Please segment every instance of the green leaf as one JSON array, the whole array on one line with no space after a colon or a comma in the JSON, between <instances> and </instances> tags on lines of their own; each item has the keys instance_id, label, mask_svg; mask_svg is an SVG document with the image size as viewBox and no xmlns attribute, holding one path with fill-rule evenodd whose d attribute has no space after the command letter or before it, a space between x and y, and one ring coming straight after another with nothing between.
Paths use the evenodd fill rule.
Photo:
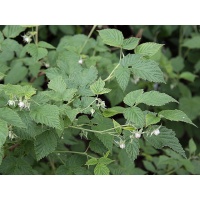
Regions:
<instances>
[{"instance_id":1,"label":"green leaf","mask_svg":"<svg viewBox=\"0 0 200 200\"><path fill-rule=\"evenodd\" d=\"M91 120L94 125L92 127L93 130L100 131L99 133L95 133L95 136L103 143L106 148L112 152L113 143L114 137L113 135L109 135L108 133L102 131L113 128L113 123L111 119L109 118L105 118L99 114L99 116L96 112L96 114L92 120ZM111 130L110 132L112 132Z\"/></svg>"},{"instance_id":2,"label":"green leaf","mask_svg":"<svg viewBox=\"0 0 200 200\"><path fill-rule=\"evenodd\" d=\"M6 95L7 94L8 96L12 96L23 97L25 96L26 99L30 99L30 97L34 95L36 93L36 89L34 88L30 85L20 86L22 85L14 85L6 84L8 85L4 85L4 90Z\"/></svg>"},{"instance_id":3,"label":"green leaf","mask_svg":"<svg viewBox=\"0 0 200 200\"><path fill-rule=\"evenodd\" d=\"M123 102L127 105L132 106L137 102L138 98L142 95L143 91L143 89L139 89L141 90L136 90L129 93L125 96Z\"/></svg>"},{"instance_id":4,"label":"green leaf","mask_svg":"<svg viewBox=\"0 0 200 200\"><path fill-rule=\"evenodd\" d=\"M66 114L69 118L72 123L76 118L77 115L80 111L80 109L72 109L69 107L67 107L66 112Z\"/></svg>"},{"instance_id":5,"label":"green leaf","mask_svg":"<svg viewBox=\"0 0 200 200\"><path fill-rule=\"evenodd\" d=\"M3 34L8 38L15 38L17 36L27 28L17 25L7 25L3 30Z\"/></svg>"},{"instance_id":6,"label":"green leaf","mask_svg":"<svg viewBox=\"0 0 200 200\"><path fill-rule=\"evenodd\" d=\"M157 91L149 91L151 92L146 92L142 94L137 98L136 102L137 104L142 103L147 104L145 105L156 106L162 106L170 102L174 102L178 103L179 102L170 96L164 93L161 93Z\"/></svg>"},{"instance_id":7,"label":"green leaf","mask_svg":"<svg viewBox=\"0 0 200 200\"><path fill-rule=\"evenodd\" d=\"M110 170L109 169L106 165L102 164L97 164L94 170L94 174L97 175L109 175Z\"/></svg>"},{"instance_id":8,"label":"green leaf","mask_svg":"<svg viewBox=\"0 0 200 200\"><path fill-rule=\"evenodd\" d=\"M2 148L2 147L4 144L8 135L8 127L6 122L0 119L0 152ZM1 158L0 161L1 163Z\"/></svg>"},{"instance_id":9,"label":"green leaf","mask_svg":"<svg viewBox=\"0 0 200 200\"><path fill-rule=\"evenodd\" d=\"M126 144L125 149L130 159L133 161L136 159L139 154L139 150L140 144L139 146L139 141L138 139L134 139L132 142L128 142L128 144Z\"/></svg>"},{"instance_id":10,"label":"green leaf","mask_svg":"<svg viewBox=\"0 0 200 200\"><path fill-rule=\"evenodd\" d=\"M92 158L88 160L85 165L89 165L87 166L91 165L95 165L99 162L98 161L96 158Z\"/></svg>"},{"instance_id":11,"label":"green leaf","mask_svg":"<svg viewBox=\"0 0 200 200\"><path fill-rule=\"evenodd\" d=\"M154 130L158 128L158 126L153 126L148 129L147 134L144 134L144 138L153 146L157 149L160 149L166 146L171 148L173 150L178 153L185 158L186 158L185 152L179 142L179 141L175 136L175 134L173 130L167 128L162 126L159 130L160 130L160 134L158 135L152 135L148 134L150 133Z\"/></svg>"},{"instance_id":12,"label":"green leaf","mask_svg":"<svg viewBox=\"0 0 200 200\"><path fill-rule=\"evenodd\" d=\"M105 85L105 81L104 81L100 78L90 86L91 91L95 94L101 94L108 93L112 90L105 88L104 87Z\"/></svg>"},{"instance_id":13,"label":"green leaf","mask_svg":"<svg viewBox=\"0 0 200 200\"><path fill-rule=\"evenodd\" d=\"M55 151L57 144L57 139L54 133L55 132L49 131L47 131L37 136L35 141L34 142L34 148L37 160L38 161L48 155L54 151Z\"/></svg>"},{"instance_id":14,"label":"green leaf","mask_svg":"<svg viewBox=\"0 0 200 200\"><path fill-rule=\"evenodd\" d=\"M103 164L107 165L115 161L113 160L112 160L106 157L101 157L98 162L100 163L98 164Z\"/></svg>"},{"instance_id":15,"label":"green leaf","mask_svg":"<svg viewBox=\"0 0 200 200\"><path fill-rule=\"evenodd\" d=\"M118 135L119 134L120 135L122 131L122 127L121 126L118 122L113 119L113 124L115 129Z\"/></svg>"},{"instance_id":16,"label":"green leaf","mask_svg":"<svg viewBox=\"0 0 200 200\"><path fill-rule=\"evenodd\" d=\"M37 45L30 43L32 44L28 44L24 47L26 52L28 52L34 59L34 61L37 61L45 57L46 55L47 57L48 51L44 48L38 47Z\"/></svg>"},{"instance_id":17,"label":"green leaf","mask_svg":"<svg viewBox=\"0 0 200 200\"><path fill-rule=\"evenodd\" d=\"M119 106L114 107L110 108L109 108L105 110L104 109L103 116L106 117L111 117L115 115L120 114L124 112L124 108Z\"/></svg>"},{"instance_id":18,"label":"green leaf","mask_svg":"<svg viewBox=\"0 0 200 200\"><path fill-rule=\"evenodd\" d=\"M110 152L112 152L113 144L114 137L115 136L104 133L102 134L98 133L95 133L95 135L104 145L109 151L110 149Z\"/></svg>"},{"instance_id":19,"label":"green leaf","mask_svg":"<svg viewBox=\"0 0 200 200\"><path fill-rule=\"evenodd\" d=\"M175 72L180 72L184 67L184 61L183 57L179 56L176 56L178 57L175 57L170 60L171 62L171 64Z\"/></svg>"},{"instance_id":20,"label":"green leaf","mask_svg":"<svg viewBox=\"0 0 200 200\"><path fill-rule=\"evenodd\" d=\"M127 39L124 39L122 47L124 49L131 50L135 48L138 44L140 40L140 38L132 37L131 37Z\"/></svg>"},{"instance_id":21,"label":"green leaf","mask_svg":"<svg viewBox=\"0 0 200 200\"><path fill-rule=\"evenodd\" d=\"M1 166L4 155L4 151L3 148L0 148L0 166Z\"/></svg>"},{"instance_id":22,"label":"green leaf","mask_svg":"<svg viewBox=\"0 0 200 200\"><path fill-rule=\"evenodd\" d=\"M191 124L195 126L196 126L188 117L183 111L175 109L176 110L164 110L159 112L158 115L158 116L162 118L162 117L171 121L179 121Z\"/></svg>"},{"instance_id":23,"label":"green leaf","mask_svg":"<svg viewBox=\"0 0 200 200\"><path fill-rule=\"evenodd\" d=\"M193 139L191 138L189 141L189 150L190 154L196 153L195 152L197 149L196 145Z\"/></svg>"},{"instance_id":24,"label":"green leaf","mask_svg":"<svg viewBox=\"0 0 200 200\"><path fill-rule=\"evenodd\" d=\"M115 70L115 73L114 73L118 83L122 90L125 91L126 88L129 82L130 76L130 70L129 68L125 68L120 66Z\"/></svg>"},{"instance_id":25,"label":"green leaf","mask_svg":"<svg viewBox=\"0 0 200 200\"><path fill-rule=\"evenodd\" d=\"M123 43L123 39L124 39L122 32L118 30L114 29L106 29L98 31L100 36L105 44L116 47L122 47Z\"/></svg>"},{"instance_id":26,"label":"green leaf","mask_svg":"<svg viewBox=\"0 0 200 200\"><path fill-rule=\"evenodd\" d=\"M71 88L70 89L66 89L63 93L62 95L62 99L65 101L68 101L69 103L70 99L71 101L77 91L77 89Z\"/></svg>"},{"instance_id":27,"label":"green leaf","mask_svg":"<svg viewBox=\"0 0 200 200\"><path fill-rule=\"evenodd\" d=\"M18 83L23 80L26 76L28 72L28 69L26 67L22 66L17 66L17 65L13 67L8 73L4 80L5 80L5 84L10 83L10 84L14 84Z\"/></svg>"},{"instance_id":28,"label":"green leaf","mask_svg":"<svg viewBox=\"0 0 200 200\"><path fill-rule=\"evenodd\" d=\"M0 108L0 119L1 119L7 122L7 123L20 128L24 128L26 127L24 123L22 121L18 114L13 110L9 108L5 108L7 107L3 108Z\"/></svg>"},{"instance_id":29,"label":"green leaf","mask_svg":"<svg viewBox=\"0 0 200 200\"><path fill-rule=\"evenodd\" d=\"M35 173L31 166L23 157L19 157L7 156L3 161L0 167L0 173L3 173L5 175L34 175Z\"/></svg>"},{"instance_id":30,"label":"green leaf","mask_svg":"<svg viewBox=\"0 0 200 200\"><path fill-rule=\"evenodd\" d=\"M182 72L179 76L180 79L184 79L191 82L195 82L194 81L197 76L198 75L193 74L190 72L184 71L186 72Z\"/></svg>"},{"instance_id":31,"label":"green leaf","mask_svg":"<svg viewBox=\"0 0 200 200\"><path fill-rule=\"evenodd\" d=\"M15 127L14 130L13 130L16 135L21 139L29 140L35 138L35 136L40 134L43 131L40 126L37 125L31 118L29 114L30 113L26 111L22 111L19 113L20 117L25 125L26 125L26 129L18 128Z\"/></svg>"},{"instance_id":32,"label":"green leaf","mask_svg":"<svg viewBox=\"0 0 200 200\"><path fill-rule=\"evenodd\" d=\"M142 57L141 55L131 54L129 54L127 55L121 59L120 64L120 66L125 67L127 68L131 66L135 66L139 61L140 63L140 61Z\"/></svg>"},{"instance_id":33,"label":"green leaf","mask_svg":"<svg viewBox=\"0 0 200 200\"><path fill-rule=\"evenodd\" d=\"M133 64L131 69L134 75L145 80L147 80L151 82L158 82L165 83L163 75L163 73L159 67L157 62L153 61L154 60L149 60L142 58L137 61L136 59L134 66Z\"/></svg>"},{"instance_id":34,"label":"green leaf","mask_svg":"<svg viewBox=\"0 0 200 200\"><path fill-rule=\"evenodd\" d=\"M183 97L179 99L179 109L186 113L188 117L192 120L193 120L199 116L200 114L200 98L199 96L195 96L191 98L185 97Z\"/></svg>"},{"instance_id":35,"label":"green leaf","mask_svg":"<svg viewBox=\"0 0 200 200\"><path fill-rule=\"evenodd\" d=\"M200 70L200 59L199 61L195 63L194 67L195 69L195 73L198 73Z\"/></svg>"},{"instance_id":36,"label":"green leaf","mask_svg":"<svg viewBox=\"0 0 200 200\"><path fill-rule=\"evenodd\" d=\"M41 47L49 49L54 49L56 48L52 45L46 42L42 41L41 40L38 44L39 47Z\"/></svg>"},{"instance_id":37,"label":"green leaf","mask_svg":"<svg viewBox=\"0 0 200 200\"><path fill-rule=\"evenodd\" d=\"M103 144L97 137L93 135L91 139L91 135L90 138L91 140L89 144L91 150L96 153L103 155L107 150L107 149Z\"/></svg>"},{"instance_id":38,"label":"green leaf","mask_svg":"<svg viewBox=\"0 0 200 200\"><path fill-rule=\"evenodd\" d=\"M0 72L0 80L2 80L6 75Z\"/></svg>"},{"instance_id":39,"label":"green leaf","mask_svg":"<svg viewBox=\"0 0 200 200\"><path fill-rule=\"evenodd\" d=\"M51 80L50 81L48 84L48 88L52 89L53 90L62 94L65 90L66 90L67 86L65 82L62 77L63 76L58 76L56 77Z\"/></svg>"},{"instance_id":40,"label":"green leaf","mask_svg":"<svg viewBox=\"0 0 200 200\"><path fill-rule=\"evenodd\" d=\"M144 167L149 171L152 172L156 172L156 170L153 164L150 162L146 160L143 160Z\"/></svg>"},{"instance_id":41,"label":"green leaf","mask_svg":"<svg viewBox=\"0 0 200 200\"><path fill-rule=\"evenodd\" d=\"M160 120L160 117L156 117L156 116L150 113L148 113L145 117L146 123L146 127L149 127L147 126L155 124L159 122L160 122L161 118Z\"/></svg>"},{"instance_id":42,"label":"green leaf","mask_svg":"<svg viewBox=\"0 0 200 200\"><path fill-rule=\"evenodd\" d=\"M182 46L185 47L189 48L190 49L199 49L200 47L200 37L198 34L197 36L193 36L191 39L187 39L183 42Z\"/></svg>"},{"instance_id":43,"label":"green leaf","mask_svg":"<svg viewBox=\"0 0 200 200\"><path fill-rule=\"evenodd\" d=\"M151 42L146 42L148 43L144 43L136 47L134 51L135 51L136 54L142 54L140 55L151 57L159 51L159 50L163 45L164 44L159 44Z\"/></svg>"},{"instance_id":44,"label":"green leaf","mask_svg":"<svg viewBox=\"0 0 200 200\"><path fill-rule=\"evenodd\" d=\"M4 37L1 31L0 32L0 43L2 43L4 39Z\"/></svg>"},{"instance_id":45,"label":"green leaf","mask_svg":"<svg viewBox=\"0 0 200 200\"><path fill-rule=\"evenodd\" d=\"M61 129L61 127L59 117L59 111L58 107L54 105L46 104L46 105L35 107L37 108L31 109L30 114L31 118L37 123L39 123L47 125L47 126L59 129Z\"/></svg>"},{"instance_id":46,"label":"green leaf","mask_svg":"<svg viewBox=\"0 0 200 200\"><path fill-rule=\"evenodd\" d=\"M129 121L133 122L136 126L141 128L142 127L143 127L145 123L145 119L143 111L140 108L136 107L132 107L130 108L126 108L123 114L124 114L125 119L127 119Z\"/></svg>"}]
</instances>

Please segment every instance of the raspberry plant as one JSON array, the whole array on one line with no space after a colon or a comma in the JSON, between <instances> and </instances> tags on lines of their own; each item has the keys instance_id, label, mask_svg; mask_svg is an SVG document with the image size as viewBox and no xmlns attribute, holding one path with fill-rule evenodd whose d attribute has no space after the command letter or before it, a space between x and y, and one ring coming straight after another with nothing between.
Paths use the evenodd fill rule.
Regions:
<instances>
[{"instance_id":1,"label":"raspberry plant","mask_svg":"<svg viewBox=\"0 0 200 200\"><path fill-rule=\"evenodd\" d=\"M178 101L167 94L152 89L147 91L145 84L150 88L155 84L163 84L167 81L162 70L153 57L161 50L163 45L152 42L140 43L140 38L133 37L124 38L122 32L116 29L106 29L94 31L98 28L94 25L88 36L82 34L68 35L62 37L57 46L38 40L39 26L5 26L0 35L0 94L0 174L92 174L103 175L124 173L119 164L119 159L123 166L128 164L132 171L140 174L140 169L134 166L134 161L140 154L140 146L149 145L156 149L169 148L180 155L182 160L186 160L186 154L173 130L167 128L167 120L187 123L196 126L183 111L176 109L172 111L159 108L169 103L178 103ZM96 39L90 37L94 33L98 34Z\"/></svg>"}]
</instances>

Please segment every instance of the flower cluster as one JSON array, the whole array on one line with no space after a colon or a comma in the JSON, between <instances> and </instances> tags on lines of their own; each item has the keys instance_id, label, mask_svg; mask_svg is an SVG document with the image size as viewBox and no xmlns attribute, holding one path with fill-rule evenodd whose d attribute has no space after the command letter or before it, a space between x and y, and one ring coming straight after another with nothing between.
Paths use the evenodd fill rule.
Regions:
<instances>
[{"instance_id":1,"label":"flower cluster","mask_svg":"<svg viewBox=\"0 0 200 200\"><path fill-rule=\"evenodd\" d=\"M20 109L20 110L25 109L31 110L30 109L30 104L28 100L26 99L22 100L22 98L19 99L19 101L16 97L14 101L14 99L8 100L7 104L12 107L13 106L14 108L17 104L18 106Z\"/></svg>"},{"instance_id":2,"label":"flower cluster","mask_svg":"<svg viewBox=\"0 0 200 200\"><path fill-rule=\"evenodd\" d=\"M103 101L99 98L96 98L97 103L96 104L98 108L104 108L105 109L106 108L105 101Z\"/></svg>"},{"instance_id":3,"label":"flower cluster","mask_svg":"<svg viewBox=\"0 0 200 200\"><path fill-rule=\"evenodd\" d=\"M105 101L103 101L99 98L97 98L95 99L96 103L96 107L99 109L100 108L106 109ZM92 117L95 112L95 109L92 107L91 106L90 113L91 111L91 115Z\"/></svg>"}]
</instances>

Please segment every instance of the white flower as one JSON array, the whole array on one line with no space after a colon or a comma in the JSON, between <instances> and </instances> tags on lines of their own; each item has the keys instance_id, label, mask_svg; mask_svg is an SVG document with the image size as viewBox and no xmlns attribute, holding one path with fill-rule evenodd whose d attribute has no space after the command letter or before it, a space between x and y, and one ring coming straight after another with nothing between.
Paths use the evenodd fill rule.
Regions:
<instances>
[{"instance_id":1,"label":"white flower","mask_svg":"<svg viewBox=\"0 0 200 200\"><path fill-rule=\"evenodd\" d=\"M30 43L32 41L31 36L29 36L25 34L26 35L21 36L23 37L23 41L27 43Z\"/></svg>"},{"instance_id":2,"label":"white flower","mask_svg":"<svg viewBox=\"0 0 200 200\"><path fill-rule=\"evenodd\" d=\"M135 138L140 138L141 137L141 133L140 132L136 132L135 134Z\"/></svg>"},{"instance_id":3,"label":"white flower","mask_svg":"<svg viewBox=\"0 0 200 200\"><path fill-rule=\"evenodd\" d=\"M50 64L48 63L44 63L44 66L47 68L51 67L50 66Z\"/></svg>"},{"instance_id":4,"label":"white flower","mask_svg":"<svg viewBox=\"0 0 200 200\"><path fill-rule=\"evenodd\" d=\"M125 148L125 141L121 140L120 139L119 146L122 150L123 149Z\"/></svg>"},{"instance_id":5,"label":"white flower","mask_svg":"<svg viewBox=\"0 0 200 200\"><path fill-rule=\"evenodd\" d=\"M25 107L25 103L22 101L21 100L18 104L18 106L22 109Z\"/></svg>"},{"instance_id":6,"label":"white flower","mask_svg":"<svg viewBox=\"0 0 200 200\"><path fill-rule=\"evenodd\" d=\"M91 113L92 116L95 112L95 111L92 107L90 111Z\"/></svg>"},{"instance_id":7,"label":"white flower","mask_svg":"<svg viewBox=\"0 0 200 200\"><path fill-rule=\"evenodd\" d=\"M99 98L95 99L97 100L97 104L96 104L99 109L100 107L105 109L106 108L105 101L103 101Z\"/></svg>"},{"instance_id":8,"label":"white flower","mask_svg":"<svg viewBox=\"0 0 200 200\"><path fill-rule=\"evenodd\" d=\"M153 134L157 136L158 135L160 134L160 130L159 130L162 125L160 126L156 129L151 132L151 135L153 135Z\"/></svg>"},{"instance_id":9,"label":"white flower","mask_svg":"<svg viewBox=\"0 0 200 200\"><path fill-rule=\"evenodd\" d=\"M157 130L154 130L154 135L159 135L160 133L159 129L155 129Z\"/></svg>"},{"instance_id":10,"label":"white flower","mask_svg":"<svg viewBox=\"0 0 200 200\"><path fill-rule=\"evenodd\" d=\"M15 101L13 100L9 100L8 103L9 106L15 106Z\"/></svg>"},{"instance_id":11,"label":"white flower","mask_svg":"<svg viewBox=\"0 0 200 200\"><path fill-rule=\"evenodd\" d=\"M11 140L17 137L13 132L13 131L10 130L8 133L8 136Z\"/></svg>"},{"instance_id":12,"label":"white flower","mask_svg":"<svg viewBox=\"0 0 200 200\"><path fill-rule=\"evenodd\" d=\"M29 104L28 100L24 100L23 103L25 104L24 107L24 108L28 108L26 109L30 110L30 102Z\"/></svg>"},{"instance_id":13,"label":"white flower","mask_svg":"<svg viewBox=\"0 0 200 200\"><path fill-rule=\"evenodd\" d=\"M83 60L81 59L77 62L80 64L84 63L83 62Z\"/></svg>"}]
</instances>

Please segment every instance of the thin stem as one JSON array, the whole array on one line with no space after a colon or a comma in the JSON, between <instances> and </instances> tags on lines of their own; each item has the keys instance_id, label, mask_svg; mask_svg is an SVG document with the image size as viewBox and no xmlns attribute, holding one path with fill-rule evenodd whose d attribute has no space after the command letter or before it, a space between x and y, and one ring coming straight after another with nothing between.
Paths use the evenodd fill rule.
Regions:
<instances>
[{"instance_id":1,"label":"thin stem","mask_svg":"<svg viewBox=\"0 0 200 200\"><path fill-rule=\"evenodd\" d=\"M92 156L91 156L86 153L87 152L83 152L69 151L56 151L53 153L70 153L75 154L82 155L92 158L97 158Z\"/></svg>"},{"instance_id":2,"label":"thin stem","mask_svg":"<svg viewBox=\"0 0 200 200\"><path fill-rule=\"evenodd\" d=\"M116 137L120 138L120 136L115 134L117 133L115 132L109 132L107 131L113 130L117 128L119 127L117 127L113 128L101 131L94 130L82 128L80 127L70 126L68 127L72 128L85 131L94 133L98 133L103 135L104 134L108 134L113 136Z\"/></svg>"},{"instance_id":3,"label":"thin stem","mask_svg":"<svg viewBox=\"0 0 200 200\"><path fill-rule=\"evenodd\" d=\"M120 126L113 128L108 129L100 131L87 129L80 127L72 126L68 126L75 129L84 130L90 132L103 133L104 133L108 131L115 130L117 128L122 127ZM123 126L123 125L122 124L122 126Z\"/></svg>"},{"instance_id":4,"label":"thin stem","mask_svg":"<svg viewBox=\"0 0 200 200\"><path fill-rule=\"evenodd\" d=\"M111 79L116 69L119 67L121 59L123 59L121 58L125 56L124 55L122 51L122 47L120 50L120 61L119 62L109 75L106 79L103 80L106 81L107 81Z\"/></svg>"},{"instance_id":5,"label":"thin stem","mask_svg":"<svg viewBox=\"0 0 200 200\"><path fill-rule=\"evenodd\" d=\"M74 101L76 99L74 98L79 98L81 96L79 95L75 97L69 101L66 105L68 105Z\"/></svg>"},{"instance_id":6,"label":"thin stem","mask_svg":"<svg viewBox=\"0 0 200 200\"><path fill-rule=\"evenodd\" d=\"M189 48L188 48L185 53L183 57L184 57L184 60L186 58L190 50Z\"/></svg>"},{"instance_id":7,"label":"thin stem","mask_svg":"<svg viewBox=\"0 0 200 200\"><path fill-rule=\"evenodd\" d=\"M49 156L49 162L53 171L54 175L56 170L54 163Z\"/></svg>"},{"instance_id":8,"label":"thin stem","mask_svg":"<svg viewBox=\"0 0 200 200\"><path fill-rule=\"evenodd\" d=\"M183 30L184 32L183 28L184 30L183 26L180 26L179 35L179 44L178 55L181 56L182 54L182 45L181 47L183 40Z\"/></svg>"},{"instance_id":9,"label":"thin stem","mask_svg":"<svg viewBox=\"0 0 200 200\"><path fill-rule=\"evenodd\" d=\"M90 103L87 107L81 110L82 113L85 109L86 109L90 107L96 100L96 97L95 100Z\"/></svg>"},{"instance_id":10,"label":"thin stem","mask_svg":"<svg viewBox=\"0 0 200 200\"><path fill-rule=\"evenodd\" d=\"M83 50L88 41L95 29L96 29L97 25L94 25L91 30L87 38L87 39L83 45L79 53L80 53L80 55Z\"/></svg>"},{"instance_id":11,"label":"thin stem","mask_svg":"<svg viewBox=\"0 0 200 200\"><path fill-rule=\"evenodd\" d=\"M65 164L66 163L62 160L58 154L56 154L59 159L62 163L64 166Z\"/></svg>"},{"instance_id":12,"label":"thin stem","mask_svg":"<svg viewBox=\"0 0 200 200\"><path fill-rule=\"evenodd\" d=\"M36 26L36 31L35 40L36 46L38 43L38 31L39 27L38 29L39 26Z\"/></svg>"},{"instance_id":13,"label":"thin stem","mask_svg":"<svg viewBox=\"0 0 200 200\"><path fill-rule=\"evenodd\" d=\"M119 67L120 63L118 63L114 69L112 71L109 76L105 79L103 80L106 81L107 81L111 79L113 74L118 67Z\"/></svg>"}]
</instances>

